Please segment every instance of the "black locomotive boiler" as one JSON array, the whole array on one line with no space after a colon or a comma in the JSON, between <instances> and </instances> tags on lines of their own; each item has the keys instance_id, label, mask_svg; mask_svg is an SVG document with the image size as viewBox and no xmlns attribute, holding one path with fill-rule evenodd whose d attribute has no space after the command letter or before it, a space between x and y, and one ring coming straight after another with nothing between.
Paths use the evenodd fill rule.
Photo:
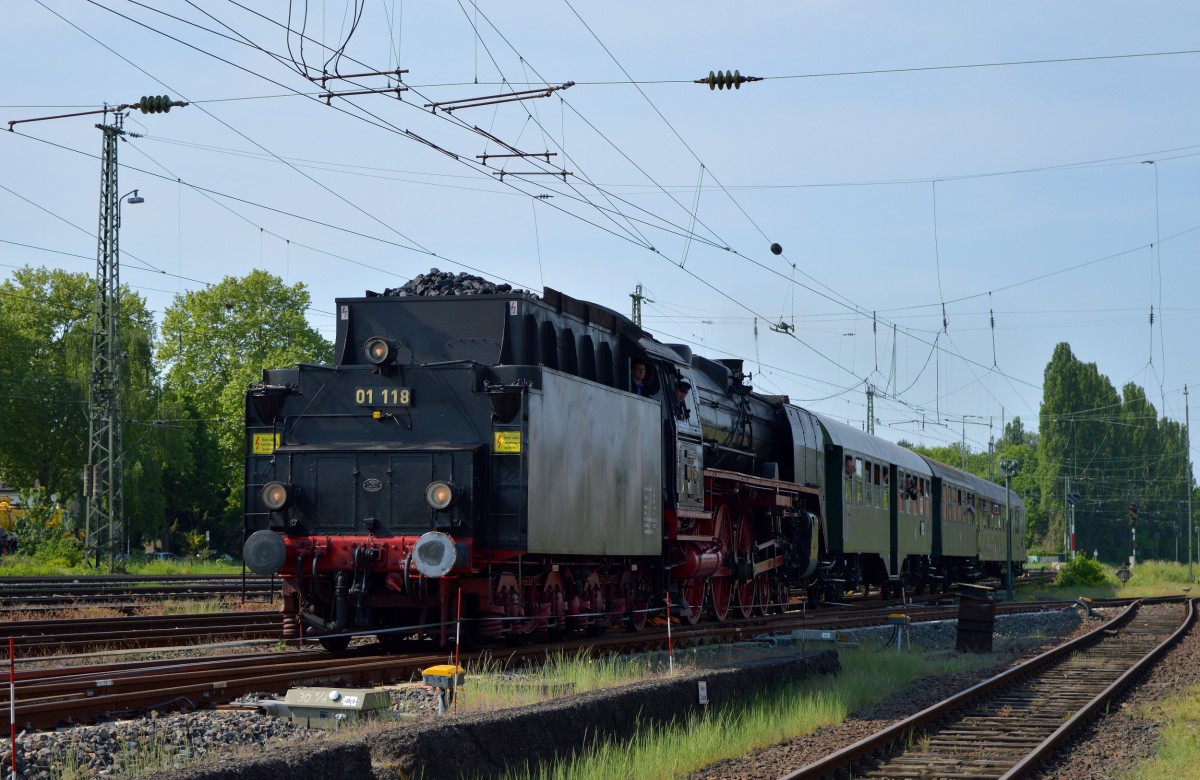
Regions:
<instances>
[{"instance_id":1,"label":"black locomotive boiler","mask_svg":"<svg viewBox=\"0 0 1200 780\"><path fill-rule=\"evenodd\" d=\"M708 360L679 345L661 344L620 313L546 289L541 296L511 289L475 295L378 295L338 300L334 364L269 370L246 394L245 561L254 572L281 575L292 632L316 633L327 648L344 648L353 633L377 634L384 643L418 633L448 642L460 615L462 630L481 638L520 637L534 632L603 631L617 623L637 631L669 600L677 617L695 623L707 610L718 620L787 608L805 594L814 601L860 585L925 587L983 571L977 546L943 554L934 527L940 520L931 494L958 495L941 480L969 482L946 470L936 479L930 465L916 454L788 403L786 398L754 393L738 360ZM632 391L631 371L639 363L646 367L641 393ZM903 492L904 480L914 477L929 495Z\"/></svg>"}]
</instances>

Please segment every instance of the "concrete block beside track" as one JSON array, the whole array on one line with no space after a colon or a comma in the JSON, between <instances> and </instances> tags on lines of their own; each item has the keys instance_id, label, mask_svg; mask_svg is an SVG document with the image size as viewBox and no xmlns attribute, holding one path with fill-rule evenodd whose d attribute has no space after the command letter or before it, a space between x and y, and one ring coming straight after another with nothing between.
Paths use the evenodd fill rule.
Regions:
<instances>
[{"instance_id":1,"label":"concrete block beside track","mask_svg":"<svg viewBox=\"0 0 1200 780\"><path fill-rule=\"evenodd\" d=\"M268 749L258 756L237 761L224 757L218 764L147 775L147 780L339 780L352 777L361 780L436 780L496 776L510 766L548 762L575 754L601 739L629 739L642 729L677 722L705 708L699 702L699 682L704 681L709 707L719 707L795 684L814 675L835 673L841 669L835 650L824 650L793 656L773 658L691 672L578 695L567 696L528 706L392 727L358 740L332 744L325 742L294 743Z\"/></svg>"},{"instance_id":2,"label":"concrete block beside track","mask_svg":"<svg viewBox=\"0 0 1200 780\"><path fill-rule=\"evenodd\" d=\"M142 780L286 780L370 780L372 776L372 761L369 748L362 740L350 742L297 742L263 751L260 756L250 758L218 757L214 763L193 767L165 770L142 776Z\"/></svg>"},{"instance_id":3,"label":"concrete block beside track","mask_svg":"<svg viewBox=\"0 0 1200 780\"><path fill-rule=\"evenodd\" d=\"M508 766L547 761L569 756L591 745L597 739L628 739L642 728L672 723L704 709L698 702L698 682L705 681L709 707L718 707L790 685L817 674L833 673L841 669L835 651L829 650L797 656L762 660L734 667L709 669L549 701L526 707L467 716L439 722L422 723L376 735L369 740L377 780L419 777L429 780L499 775Z\"/></svg>"}]
</instances>

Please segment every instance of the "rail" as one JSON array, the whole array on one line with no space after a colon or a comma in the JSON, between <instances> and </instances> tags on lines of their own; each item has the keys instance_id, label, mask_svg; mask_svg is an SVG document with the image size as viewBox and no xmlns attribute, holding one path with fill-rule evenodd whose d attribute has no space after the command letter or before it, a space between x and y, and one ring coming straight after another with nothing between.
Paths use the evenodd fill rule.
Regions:
<instances>
[{"instance_id":1,"label":"rail","mask_svg":"<svg viewBox=\"0 0 1200 780\"><path fill-rule=\"evenodd\" d=\"M1140 603L1136 601L1112 621L805 767L784 776L781 780L808 780L845 775L849 770L855 778L913 777L1012 778L1022 777L1129 685L1190 628L1195 619L1195 601L1185 602L1183 622L1172 623L1173 631L1157 616L1140 616Z\"/></svg>"}]
</instances>

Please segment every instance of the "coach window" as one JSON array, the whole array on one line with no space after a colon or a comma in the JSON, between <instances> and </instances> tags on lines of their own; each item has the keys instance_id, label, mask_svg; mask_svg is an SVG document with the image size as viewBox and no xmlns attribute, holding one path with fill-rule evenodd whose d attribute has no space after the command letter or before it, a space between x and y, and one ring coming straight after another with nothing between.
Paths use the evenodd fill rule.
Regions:
<instances>
[{"instance_id":1,"label":"coach window","mask_svg":"<svg viewBox=\"0 0 1200 780\"><path fill-rule=\"evenodd\" d=\"M881 488L883 507L888 509L890 505L890 468L886 465L882 467L882 490Z\"/></svg>"},{"instance_id":2,"label":"coach window","mask_svg":"<svg viewBox=\"0 0 1200 780\"><path fill-rule=\"evenodd\" d=\"M883 501L882 496L883 492L880 479L880 475L881 469L880 464L876 463L873 468L873 481L875 496L874 506L878 507L883 506Z\"/></svg>"},{"instance_id":3,"label":"coach window","mask_svg":"<svg viewBox=\"0 0 1200 780\"><path fill-rule=\"evenodd\" d=\"M863 460L860 458L855 458L855 502L860 505L864 504L863 467Z\"/></svg>"},{"instance_id":4,"label":"coach window","mask_svg":"<svg viewBox=\"0 0 1200 780\"><path fill-rule=\"evenodd\" d=\"M864 497L863 501L864 505L869 506L873 505L874 499L874 491L872 481L872 463L869 461L864 461L864 469L862 474L864 486Z\"/></svg>"},{"instance_id":5,"label":"coach window","mask_svg":"<svg viewBox=\"0 0 1200 780\"><path fill-rule=\"evenodd\" d=\"M854 466L854 460L852 456L846 455L844 461L844 467L843 471L844 483L844 503L848 505L853 502L853 488Z\"/></svg>"}]
</instances>

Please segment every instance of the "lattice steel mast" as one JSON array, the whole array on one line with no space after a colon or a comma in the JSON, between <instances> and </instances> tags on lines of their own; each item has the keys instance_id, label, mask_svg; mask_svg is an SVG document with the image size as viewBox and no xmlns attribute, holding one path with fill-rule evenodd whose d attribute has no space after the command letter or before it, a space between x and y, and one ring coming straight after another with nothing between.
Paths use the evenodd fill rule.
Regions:
<instances>
[{"instance_id":1,"label":"lattice steel mast","mask_svg":"<svg viewBox=\"0 0 1200 780\"><path fill-rule=\"evenodd\" d=\"M93 320L93 350L89 389L89 414L88 460L84 470L85 519L86 547L90 563L93 554L96 567L105 554L109 554L111 571L124 533L124 508L122 418L122 349L120 331L119 229L120 213L117 142L124 135L123 122L126 109L137 108L144 114L168 113L171 108L190 105L184 101L172 101L168 95L144 96L137 102L83 112L8 121L9 132L18 124L98 114L113 114L113 124L96 124L103 134L97 263ZM143 202L134 189L130 203Z\"/></svg>"},{"instance_id":2,"label":"lattice steel mast","mask_svg":"<svg viewBox=\"0 0 1200 780\"><path fill-rule=\"evenodd\" d=\"M86 507L86 544L89 557L94 554L97 568L103 555L109 555L111 570L115 554L119 552L124 526L124 456L122 432L123 404L121 374L119 235L118 139L123 133L123 113L119 110L114 113L114 123L96 125L103 133L98 241L93 320L93 344L89 399L89 448L85 479Z\"/></svg>"}]
</instances>

